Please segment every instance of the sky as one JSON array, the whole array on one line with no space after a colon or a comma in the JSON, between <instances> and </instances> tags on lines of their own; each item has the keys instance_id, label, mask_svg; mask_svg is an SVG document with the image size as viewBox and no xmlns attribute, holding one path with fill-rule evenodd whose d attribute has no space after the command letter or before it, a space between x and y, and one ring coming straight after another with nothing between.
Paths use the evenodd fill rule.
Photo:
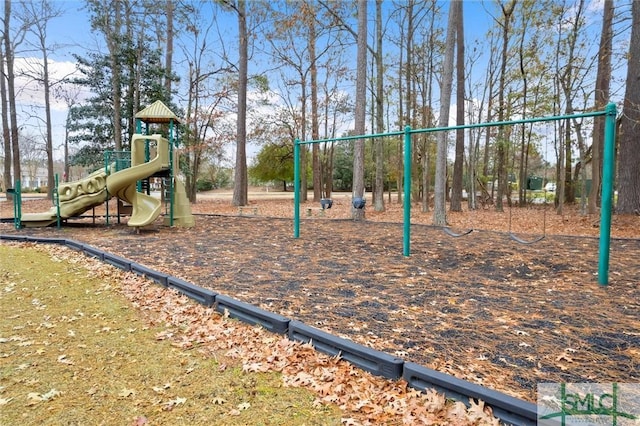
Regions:
<instances>
[{"instance_id":1,"label":"sky","mask_svg":"<svg viewBox=\"0 0 640 426\"><path fill-rule=\"evenodd\" d=\"M49 43L56 43L56 48L50 58L53 78L60 78L75 71L75 61L72 54L84 55L87 50L98 50L101 43L100 38L92 33L87 13L84 9L84 2L75 0L59 0L54 3L64 11L61 17L50 20L48 36ZM487 30L494 22L489 12L495 5L492 1L472 0L465 0L464 6L465 28L465 35L468 47L475 40L483 40ZM64 126L67 110L63 102L57 102L53 105L54 137L54 147L57 159L62 157L62 144L64 140ZM38 87L26 85L25 79L17 83L23 86L18 97L23 105L29 105L41 103L41 91ZM227 21L225 31L227 37L235 39L236 28L234 19ZM591 0L589 8L596 17L601 7L602 0ZM29 127L36 132L40 132L43 126L41 120L29 120ZM38 58L19 58L16 63L16 69L24 65ZM484 69L482 61L488 60L485 54L475 66L479 69ZM25 114L39 114L38 110L34 110L30 107L25 107ZM373 10L373 2L370 2L370 15ZM451 106L452 115L455 110L455 105ZM373 23L370 23L369 31L372 31ZM255 71L250 64L250 73ZM229 40L230 45L235 41Z\"/></svg>"}]
</instances>

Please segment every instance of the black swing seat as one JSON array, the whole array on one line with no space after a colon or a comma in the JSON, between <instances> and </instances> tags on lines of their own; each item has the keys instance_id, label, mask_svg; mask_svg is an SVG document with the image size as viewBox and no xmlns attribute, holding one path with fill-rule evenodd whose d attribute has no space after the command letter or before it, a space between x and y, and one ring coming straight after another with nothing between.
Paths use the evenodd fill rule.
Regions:
<instances>
[{"instance_id":1,"label":"black swing seat","mask_svg":"<svg viewBox=\"0 0 640 426\"><path fill-rule=\"evenodd\" d=\"M524 245L533 244L542 240L545 238L545 235L542 235L533 239L534 240L525 240L519 237L512 233L509 233L509 237L513 240L521 244L526 244Z\"/></svg>"},{"instance_id":2,"label":"black swing seat","mask_svg":"<svg viewBox=\"0 0 640 426\"><path fill-rule=\"evenodd\" d=\"M472 231L473 233L473 228L471 228L467 230L460 233L456 233L453 231L452 231L450 227L443 227L442 230L448 235L452 237L461 237L470 234Z\"/></svg>"}]
</instances>

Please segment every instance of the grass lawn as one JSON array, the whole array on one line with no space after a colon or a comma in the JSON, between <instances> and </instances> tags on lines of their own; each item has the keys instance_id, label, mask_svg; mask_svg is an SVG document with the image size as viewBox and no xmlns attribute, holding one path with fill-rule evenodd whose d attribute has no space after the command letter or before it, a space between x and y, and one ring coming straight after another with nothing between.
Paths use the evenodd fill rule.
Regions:
<instances>
[{"instance_id":1,"label":"grass lawn","mask_svg":"<svg viewBox=\"0 0 640 426\"><path fill-rule=\"evenodd\" d=\"M283 386L282 374L275 372L247 371L238 360L231 359L220 353L202 350L193 345L182 347L167 339L157 338L168 332L166 324L151 321L121 293L116 272L109 267L88 267L88 260L55 258L41 248L5 245L0 245L0 389L0 425L210 425L214 424L235 425L323 425L340 424L342 412L334 405L314 403L317 395L305 389Z\"/></svg>"}]
</instances>

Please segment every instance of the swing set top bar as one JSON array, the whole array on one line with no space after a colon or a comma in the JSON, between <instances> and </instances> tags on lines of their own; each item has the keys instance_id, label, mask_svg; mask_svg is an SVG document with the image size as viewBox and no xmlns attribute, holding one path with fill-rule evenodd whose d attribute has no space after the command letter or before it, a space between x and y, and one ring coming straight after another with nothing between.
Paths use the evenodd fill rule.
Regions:
<instances>
[{"instance_id":1,"label":"swing set top bar","mask_svg":"<svg viewBox=\"0 0 640 426\"><path fill-rule=\"evenodd\" d=\"M366 139L372 139L380 137L404 136L405 146L404 154L405 170L404 177L403 256L410 256L410 225L411 153L412 149L406 149L411 143L411 135L415 134L478 128L504 126L571 119L605 116L603 168L601 206L600 243L599 248L598 281L600 285L607 286L608 280L612 201L613 195L615 128L617 109L615 103L609 103L604 110L569 115L553 116L506 121L492 122L421 129L412 129L407 125L403 131L363 135L359 135L304 141L294 140L294 238L299 238L300 230L300 197L300 145Z\"/></svg>"},{"instance_id":2,"label":"swing set top bar","mask_svg":"<svg viewBox=\"0 0 640 426\"><path fill-rule=\"evenodd\" d=\"M557 121L575 118L584 118L602 116L607 115L607 110L568 115L544 117L505 121L491 122L452 126L420 129L412 129L407 125L409 134L431 133L443 131L447 131L478 128L505 126L540 122ZM388 137L405 135L406 131L397 131L392 132L362 135L355 135L340 137L315 140L301 141L296 138L295 144L307 144L326 143L342 141L346 141L364 139L372 139L380 137Z\"/></svg>"}]
</instances>

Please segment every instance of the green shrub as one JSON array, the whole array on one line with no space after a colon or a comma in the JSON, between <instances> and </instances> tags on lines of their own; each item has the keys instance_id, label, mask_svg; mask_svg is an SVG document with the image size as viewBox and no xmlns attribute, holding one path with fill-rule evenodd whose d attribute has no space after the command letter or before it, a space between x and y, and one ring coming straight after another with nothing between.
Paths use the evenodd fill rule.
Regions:
<instances>
[{"instance_id":1,"label":"green shrub","mask_svg":"<svg viewBox=\"0 0 640 426\"><path fill-rule=\"evenodd\" d=\"M209 191L213 189L214 188L214 184L211 180L207 179L198 179L196 183L196 188L198 192L203 191Z\"/></svg>"}]
</instances>

